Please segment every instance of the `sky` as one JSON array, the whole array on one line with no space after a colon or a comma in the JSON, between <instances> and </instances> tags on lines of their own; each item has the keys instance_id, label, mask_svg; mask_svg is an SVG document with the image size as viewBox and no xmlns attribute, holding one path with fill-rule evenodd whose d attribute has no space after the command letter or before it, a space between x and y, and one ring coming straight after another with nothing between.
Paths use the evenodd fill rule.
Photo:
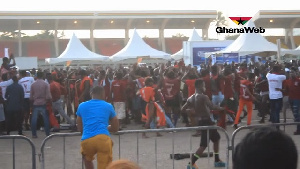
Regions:
<instances>
[{"instance_id":1,"label":"sky","mask_svg":"<svg viewBox=\"0 0 300 169\"><path fill-rule=\"evenodd\" d=\"M239 0L169 0L107 0L103 1L97 0L86 0L82 1L76 0L51 0L47 1L41 0L15 0L7 1L1 1L0 11L112 11L117 10L121 11L132 10L215 10L222 11L226 17L235 16L247 16L252 17L260 10L299 10L299 0L270 1L258 0L245 1ZM182 30L182 32L177 32L180 30L176 30L176 32L168 31L164 33L167 37L178 33L182 33L185 35L189 36L192 30ZM158 32L149 30L147 34L146 30L141 31L137 30L142 37L145 36L152 37L155 33L158 37ZM96 32L94 36L99 36L98 33L103 35L103 32ZM86 34L89 36L88 32L81 32L81 34ZM200 35L201 35L201 30L197 30ZM69 36L70 32L64 32ZM124 35L121 31L120 34ZM281 31L275 31L276 33Z\"/></svg>"}]
</instances>

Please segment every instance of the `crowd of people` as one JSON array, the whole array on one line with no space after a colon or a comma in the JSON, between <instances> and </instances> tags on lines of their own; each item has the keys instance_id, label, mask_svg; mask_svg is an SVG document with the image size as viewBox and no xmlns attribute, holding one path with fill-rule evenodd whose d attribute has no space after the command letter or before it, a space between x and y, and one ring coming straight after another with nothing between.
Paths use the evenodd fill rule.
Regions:
<instances>
[{"instance_id":1,"label":"crowd of people","mask_svg":"<svg viewBox=\"0 0 300 169\"><path fill-rule=\"evenodd\" d=\"M23 135L23 129L32 131L32 139L37 137L37 127L43 126L45 132L47 136L52 131L60 131L59 123L63 121L67 122L73 131L77 130L74 118L81 117L79 104L93 99L91 90L98 86L103 88L103 100L112 104L119 123L118 127L120 131L132 122L143 125L147 129L151 128L168 127L172 128L177 127L180 118L185 126L204 126L216 124L224 128L230 123L236 129L243 118L247 117L247 125L251 125L253 107L258 110L258 114L261 118L260 123L265 123L267 115L270 115L269 122L280 123L279 115L282 108L285 116L289 104L296 122L300 122L299 110L300 102L300 83L299 74L300 62L279 63L274 61L258 62L244 63L216 64L212 65L210 60L205 64L198 66L185 65L183 61L165 63L148 66L144 64L134 64L127 66L120 65L114 69L110 67L99 67L83 69L45 70L18 71L14 68L15 64L13 54L8 58L3 58L3 63L1 67L1 80L0 85L2 94L0 100L1 104L0 108L1 134L10 134L11 130L18 129L18 134ZM210 132L210 139L215 143L215 167L221 167L225 165L218 157L218 147L220 136L217 131ZM195 137L202 134L200 147L195 154L192 161L191 168L207 146L207 135L204 131L195 133ZM296 135L300 135L300 126L298 125L294 133ZM149 137L144 133L143 138ZM156 136L162 136L159 132ZM40 121L44 121L41 126ZM13 64L9 63L13 60Z\"/></svg>"}]
</instances>

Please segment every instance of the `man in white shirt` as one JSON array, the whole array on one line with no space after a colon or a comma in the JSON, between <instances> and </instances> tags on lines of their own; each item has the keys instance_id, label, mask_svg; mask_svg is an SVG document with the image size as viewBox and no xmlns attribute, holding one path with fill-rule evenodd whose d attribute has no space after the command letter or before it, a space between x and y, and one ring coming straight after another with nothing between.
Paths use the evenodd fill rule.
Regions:
<instances>
[{"instance_id":1,"label":"man in white shirt","mask_svg":"<svg viewBox=\"0 0 300 169\"><path fill-rule=\"evenodd\" d=\"M5 97L6 89L9 85L13 84L13 80L11 79L8 80L8 74L7 73L2 75L2 80L4 81L0 82L0 86L2 90L2 96L4 100L6 100Z\"/></svg>"},{"instance_id":2,"label":"man in white shirt","mask_svg":"<svg viewBox=\"0 0 300 169\"><path fill-rule=\"evenodd\" d=\"M283 96L282 91L282 84L283 82L286 78L286 76L280 74L281 70L281 66L279 65L275 65L273 68L272 73L268 73L266 76L268 80L269 86L269 94L271 110L271 122L274 123L279 123L280 121L280 116L279 114L281 110L282 106L282 100ZM280 128L278 127L277 127L278 129Z\"/></svg>"},{"instance_id":3,"label":"man in white shirt","mask_svg":"<svg viewBox=\"0 0 300 169\"><path fill-rule=\"evenodd\" d=\"M33 77L31 77L27 76L27 72L24 70L20 72L21 78L18 83L23 87L24 91L24 95L23 110L25 125L25 129L28 130L29 130L29 125L30 107L30 99L29 101L30 96L30 92L31 86L34 82L35 81Z\"/></svg>"}]
</instances>

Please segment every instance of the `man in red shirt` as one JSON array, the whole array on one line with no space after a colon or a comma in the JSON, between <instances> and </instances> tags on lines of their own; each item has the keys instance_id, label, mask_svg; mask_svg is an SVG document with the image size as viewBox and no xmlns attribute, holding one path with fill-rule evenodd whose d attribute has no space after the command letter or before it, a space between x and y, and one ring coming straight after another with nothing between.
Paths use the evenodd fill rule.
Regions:
<instances>
[{"instance_id":1,"label":"man in red shirt","mask_svg":"<svg viewBox=\"0 0 300 169\"><path fill-rule=\"evenodd\" d=\"M168 69L167 71L166 77L164 77L162 85L163 85L163 87L162 92L165 99L166 104L166 108L165 109L167 114L171 114L172 111L173 115L174 126L176 126L177 122L180 112L180 100L179 102L180 83L181 77L177 77L175 73L172 69Z\"/></svg>"},{"instance_id":2,"label":"man in red shirt","mask_svg":"<svg viewBox=\"0 0 300 169\"><path fill-rule=\"evenodd\" d=\"M290 104L295 120L295 122L300 122L300 116L299 112L300 102L300 79L298 78L297 77L296 72L293 70L291 70L290 73L290 78L287 83L288 91L289 100ZM294 135L300 135L300 125L297 125L297 129L294 133Z\"/></svg>"},{"instance_id":3,"label":"man in red shirt","mask_svg":"<svg viewBox=\"0 0 300 169\"><path fill-rule=\"evenodd\" d=\"M121 72L117 71L115 74L115 80L112 82L111 87L111 92L112 96L111 97L113 101L113 103L117 117L119 120L120 121L124 119L125 119L126 115L125 110L126 112L125 95L125 87L126 87L123 80L122 79L123 74Z\"/></svg>"},{"instance_id":4,"label":"man in red shirt","mask_svg":"<svg viewBox=\"0 0 300 169\"><path fill-rule=\"evenodd\" d=\"M225 107L226 112L227 112L231 119L229 120L234 120L237 109L236 103L235 99L237 99L234 95L234 80L235 76L232 73L231 67L226 67L224 71L224 99L221 104L222 107ZM225 121L225 119L221 119L224 121ZM224 118L226 117L221 117Z\"/></svg>"},{"instance_id":5,"label":"man in red shirt","mask_svg":"<svg viewBox=\"0 0 300 169\"><path fill-rule=\"evenodd\" d=\"M239 119L242 111L245 105L247 106L248 117L247 121L247 125L249 125L251 124L252 112L253 100L255 100L255 98L253 95L253 83L255 79L255 77L254 73L249 73L248 78L247 80L241 80L240 89L240 96L239 105L239 109L236 116L234 124L234 128L237 128L237 124L239 123Z\"/></svg>"},{"instance_id":6,"label":"man in red shirt","mask_svg":"<svg viewBox=\"0 0 300 169\"><path fill-rule=\"evenodd\" d=\"M212 95L211 84L211 80L210 73L208 69L203 70L201 73L203 81L204 80L206 88L206 90L204 94L208 96L210 100L212 99Z\"/></svg>"},{"instance_id":7,"label":"man in red shirt","mask_svg":"<svg viewBox=\"0 0 300 169\"><path fill-rule=\"evenodd\" d=\"M61 90L62 86L57 82L53 81L53 79L51 75L47 75L47 80L50 85L50 91L52 98L52 106L53 112L57 112L66 120L68 124L70 124L72 129L74 129L75 125L75 121L72 121L70 117L68 116L63 108L61 97Z\"/></svg>"}]
</instances>

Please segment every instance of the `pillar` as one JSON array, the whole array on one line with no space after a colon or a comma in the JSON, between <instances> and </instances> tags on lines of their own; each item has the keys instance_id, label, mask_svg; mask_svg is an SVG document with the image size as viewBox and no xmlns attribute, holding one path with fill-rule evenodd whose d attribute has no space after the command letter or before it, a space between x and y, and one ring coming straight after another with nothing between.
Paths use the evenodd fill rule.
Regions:
<instances>
[{"instance_id":1,"label":"pillar","mask_svg":"<svg viewBox=\"0 0 300 169\"><path fill-rule=\"evenodd\" d=\"M206 29L202 29L202 39L204 40L208 40L208 28L204 28Z\"/></svg>"},{"instance_id":2,"label":"pillar","mask_svg":"<svg viewBox=\"0 0 300 169\"><path fill-rule=\"evenodd\" d=\"M58 37L58 32L56 28L54 31L54 42L55 52L55 56L58 57L59 56L59 52Z\"/></svg>"},{"instance_id":3,"label":"pillar","mask_svg":"<svg viewBox=\"0 0 300 169\"><path fill-rule=\"evenodd\" d=\"M54 34L54 41L55 53L55 57L58 57L59 56L59 52L58 37L58 22L60 21L56 20L55 19L55 24L54 29L55 27Z\"/></svg>"},{"instance_id":4,"label":"pillar","mask_svg":"<svg viewBox=\"0 0 300 169\"><path fill-rule=\"evenodd\" d=\"M129 39L129 29L125 29L125 35L124 44L126 45L128 43Z\"/></svg>"},{"instance_id":5,"label":"pillar","mask_svg":"<svg viewBox=\"0 0 300 169\"><path fill-rule=\"evenodd\" d=\"M293 35L293 28L291 28L290 32L290 36L291 48L294 49L296 48Z\"/></svg>"},{"instance_id":6,"label":"pillar","mask_svg":"<svg viewBox=\"0 0 300 169\"><path fill-rule=\"evenodd\" d=\"M18 34L18 56L21 57L22 55L22 44L21 29L21 20L18 20L18 31L19 29Z\"/></svg>"},{"instance_id":7,"label":"pillar","mask_svg":"<svg viewBox=\"0 0 300 169\"><path fill-rule=\"evenodd\" d=\"M95 43L93 31L95 30L91 29L90 30L90 45L92 52L96 53L95 52Z\"/></svg>"},{"instance_id":8,"label":"pillar","mask_svg":"<svg viewBox=\"0 0 300 169\"><path fill-rule=\"evenodd\" d=\"M164 29L159 29L159 46L161 47L162 51L166 52L165 38L164 35Z\"/></svg>"}]
</instances>

